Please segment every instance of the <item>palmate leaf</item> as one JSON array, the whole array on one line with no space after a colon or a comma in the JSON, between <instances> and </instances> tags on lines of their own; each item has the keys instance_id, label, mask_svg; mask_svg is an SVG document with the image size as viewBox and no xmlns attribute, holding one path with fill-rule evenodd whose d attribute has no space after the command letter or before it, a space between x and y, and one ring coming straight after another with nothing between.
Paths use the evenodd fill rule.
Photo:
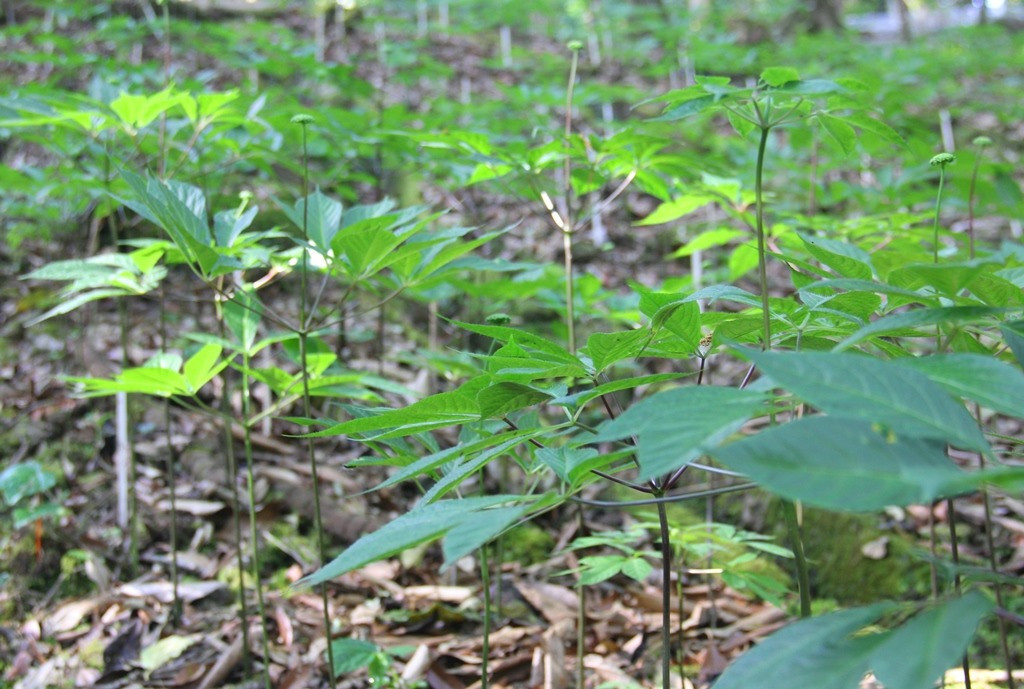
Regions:
<instances>
[{"instance_id":1,"label":"palmate leaf","mask_svg":"<svg viewBox=\"0 0 1024 689\"><path fill-rule=\"evenodd\" d=\"M743 353L766 375L807 402L833 416L860 420L878 424L904 436L940 440L963 448L984 451L988 449L988 444L974 420L963 406L952 399L942 388L922 374L896 364L861 355L831 352L803 352L799 353L763 352L745 349Z\"/></svg>"},{"instance_id":2,"label":"palmate leaf","mask_svg":"<svg viewBox=\"0 0 1024 689\"><path fill-rule=\"evenodd\" d=\"M395 555L411 547L442 538L446 566L488 542L530 510L534 498L525 499L521 496L489 496L443 501L419 505L372 533L363 536L333 560L300 581L299 585L311 585L329 580L370 563Z\"/></svg>"},{"instance_id":3,"label":"palmate leaf","mask_svg":"<svg viewBox=\"0 0 1024 689\"><path fill-rule=\"evenodd\" d=\"M795 687L827 687L831 689L856 689L869 671L873 671L887 689L930 689L945 669L957 663L979 623L993 609L993 604L981 593L973 591L961 597L926 609L901 626L889 631L877 632L871 627L885 615L897 609L897 604L884 603L832 613L794 623L777 632L731 664L715 684L715 689L791 689Z\"/></svg>"},{"instance_id":4,"label":"palmate leaf","mask_svg":"<svg viewBox=\"0 0 1024 689\"><path fill-rule=\"evenodd\" d=\"M637 458L640 468L637 480L641 481L668 473L694 460L722 442L745 422L763 409L764 396L760 393L732 388L709 386L690 386L663 391L638 402L617 418L602 425L595 436L587 439L588 443L612 441L634 436L638 439Z\"/></svg>"},{"instance_id":5,"label":"palmate leaf","mask_svg":"<svg viewBox=\"0 0 1024 689\"><path fill-rule=\"evenodd\" d=\"M330 251L332 241L339 230L342 217L342 205L337 201L323 194L318 189L306 197L298 200L293 207L275 198L276 202L285 214L300 231L305 230L309 240L324 256Z\"/></svg>"}]
</instances>

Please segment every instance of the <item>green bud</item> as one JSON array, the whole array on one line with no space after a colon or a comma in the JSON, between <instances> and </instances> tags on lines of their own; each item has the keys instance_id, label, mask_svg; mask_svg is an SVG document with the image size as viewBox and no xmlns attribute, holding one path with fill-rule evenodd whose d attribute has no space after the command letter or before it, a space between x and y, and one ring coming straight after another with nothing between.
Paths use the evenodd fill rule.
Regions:
<instances>
[{"instance_id":1,"label":"green bud","mask_svg":"<svg viewBox=\"0 0 1024 689\"><path fill-rule=\"evenodd\" d=\"M570 51L575 52L580 51L583 47L583 42L579 40L572 40L567 43L567 47Z\"/></svg>"},{"instance_id":2,"label":"green bud","mask_svg":"<svg viewBox=\"0 0 1024 689\"><path fill-rule=\"evenodd\" d=\"M931 158L929 164L932 166L944 167L957 161L954 155L946 152L940 153Z\"/></svg>"},{"instance_id":3,"label":"green bud","mask_svg":"<svg viewBox=\"0 0 1024 689\"><path fill-rule=\"evenodd\" d=\"M310 115L306 114L298 114L291 117L291 122L295 124L299 124L304 126L313 122L314 122L314 118Z\"/></svg>"},{"instance_id":4,"label":"green bud","mask_svg":"<svg viewBox=\"0 0 1024 689\"><path fill-rule=\"evenodd\" d=\"M972 143L976 146L980 148L984 148L990 146L993 142L991 138L982 135L974 138Z\"/></svg>"},{"instance_id":5,"label":"green bud","mask_svg":"<svg viewBox=\"0 0 1024 689\"><path fill-rule=\"evenodd\" d=\"M511 317L505 313L495 313L487 316L485 320L488 325L508 325L511 321Z\"/></svg>"}]
</instances>

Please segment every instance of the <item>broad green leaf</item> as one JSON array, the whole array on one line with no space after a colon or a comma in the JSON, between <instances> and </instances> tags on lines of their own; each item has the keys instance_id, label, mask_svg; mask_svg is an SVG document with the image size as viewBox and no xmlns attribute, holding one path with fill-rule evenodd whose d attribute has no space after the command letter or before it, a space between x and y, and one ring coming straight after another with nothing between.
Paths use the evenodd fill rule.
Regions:
<instances>
[{"instance_id":1,"label":"broad green leaf","mask_svg":"<svg viewBox=\"0 0 1024 689\"><path fill-rule=\"evenodd\" d=\"M835 270L841 277L865 280L870 280L872 275L870 256L860 248L849 243L798 233L806 249L823 264Z\"/></svg>"},{"instance_id":2,"label":"broad green leaf","mask_svg":"<svg viewBox=\"0 0 1024 689\"><path fill-rule=\"evenodd\" d=\"M981 620L993 610L995 604L979 591L970 591L961 597L931 608L917 615L908 622L885 635L884 642L875 647L870 664L871 669L886 689L930 689L949 667L958 665Z\"/></svg>"},{"instance_id":3,"label":"broad green leaf","mask_svg":"<svg viewBox=\"0 0 1024 689\"><path fill-rule=\"evenodd\" d=\"M639 556L627 559L622 565L621 569L622 573L638 582L644 582L653 569L653 566L645 559Z\"/></svg>"},{"instance_id":4,"label":"broad green leaf","mask_svg":"<svg viewBox=\"0 0 1024 689\"><path fill-rule=\"evenodd\" d=\"M207 344L187 360L183 366L184 379L189 392L195 393L215 375L224 368L224 365L217 365L222 349L219 345Z\"/></svg>"},{"instance_id":5,"label":"broad green leaf","mask_svg":"<svg viewBox=\"0 0 1024 689\"><path fill-rule=\"evenodd\" d=\"M705 231L697 235L679 249L669 255L672 259L692 255L694 252L725 245L737 239L747 237L748 233L734 228L722 227Z\"/></svg>"},{"instance_id":6,"label":"broad green leaf","mask_svg":"<svg viewBox=\"0 0 1024 689\"><path fill-rule=\"evenodd\" d=\"M764 399L760 393L723 387L705 386L691 386L662 391L634 404L617 418L602 425L596 436L586 439L588 443L611 441L632 437L638 438L637 458L640 468L637 480L642 481L668 473L691 462L722 442L738 429L751 417L762 411Z\"/></svg>"},{"instance_id":7,"label":"broad green leaf","mask_svg":"<svg viewBox=\"0 0 1024 689\"><path fill-rule=\"evenodd\" d=\"M253 347L258 330L262 311L262 305L251 285L247 285L237 290L232 298L223 304L225 321L236 340L244 351L252 353Z\"/></svg>"},{"instance_id":8,"label":"broad green leaf","mask_svg":"<svg viewBox=\"0 0 1024 689\"><path fill-rule=\"evenodd\" d=\"M742 472L767 489L784 497L827 509L858 511L880 510L888 506L930 502L937 498L960 492L964 475L946 455L944 444L929 440L902 436L867 421L826 416L811 416L778 426L711 451L712 455L733 470Z\"/></svg>"},{"instance_id":9,"label":"broad green leaf","mask_svg":"<svg viewBox=\"0 0 1024 689\"><path fill-rule=\"evenodd\" d=\"M690 99L678 105L668 107L662 115L653 119L653 121L674 121L688 117L710 108L716 104L719 99L713 95L705 95Z\"/></svg>"},{"instance_id":10,"label":"broad green leaf","mask_svg":"<svg viewBox=\"0 0 1024 689\"><path fill-rule=\"evenodd\" d=\"M482 520L481 513L490 508L497 508L522 499L515 496L489 496L448 500L416 506L410 511L394 519L376 531L361 537L333 560L300 581L300 585L311 585L326 581L379 560L393 556L411 547L440 538L458 527L462 527L462 531L457 534L457 543L459 551L468 543L473 541L482 533L465 524L474 520ZM486 520L484 531L495 528L495 521ZM509 512L502 511L501 519L509 518Z\"/></svg>"},{"instance_id":11,"label":"broad green leaf","mask_svg":"<svg viewBox=\"0 0 1024 689\"><path fill-rule=\"evenodd\" d=\"M307 437L323 437L327 436L361 434L377 431L386 431L373 434L374 438L382 439L407 435L445 426L457 425L479 420L480 414L477 394L488 382L484 376L468 381L455 390L441 393L420 400L404 408L387 410L375 415L354 419L334 425L324 430L312 433Z\"/></svg>"},{"instance_id":12,"label":"broad green leaf","mask_svg":"<svg viewBox=\"0 0 1024 689\"><path fill-rule=\"evenodd\" d=\"M797 70L790 67L775 67L765 68L760 75L760 80L770 87L780 87L787 83L799 81L800 78Z\"/></svg>"},{"instance_id":13,"label":"broad green leaf","mask_svg":"<svg viewBox=\"0 0 1024 689\"><path fill-rule=\"evenodd\" d=\"M1004 313L1005 309L993 307L963 306L951 306L938 308L920 308L885 316L863 327L837 344L835 350L840 351L869 338L885 335L923 337L934 337L935 332L922 333L915 330L924 326L953 325L982 322L994 316Z\"/></svg>"},{"instance_id":14,"label":"broad green leaf","mask_svg":"<svg viewBox=\"0 0 1024 689\"><path fill-rule=\"evenodd\" d=\"M512 382L499 382L482 389L477 397L481 419L495 418L504 416L510 413L545 401L551 398L550 394L544 392L523 384Z\"/></svg>"},{"instance_id":15,"label":"broad green leaf","mask_svg":"<svg viewBox=\"0 0 1024 689\"><path fill-rule=\"evenodd\" d=\"M353 672L367 666L371 661L381 650L378 646L370 642L352 638L335 639L331 642L334 665L334 673L336 677Z\"/></svg>"},{"instance_id":16,"label":"broad green leaf","mask_svg":"<svg viewBox=\"0 0 1024 689\"><path fill-rule=\"evenodd\" d=\"M459 327L502 342L513 340L522 346L536 350L550 356L551 359L582 366L577 358L568 352L566 348L524 330L505 326L474 324L456 321L451 322Z\"/></svg>"},{"instance_id":17,"label":"broad green leaf","mask_svg":"<svg viewBox=\"0 0 1024 689\"><path fill-rule=\"evenodd\" d=\"M648 216L633 225L638 226L647 226L667 223L689 214L717 200L715 196L707 194L694 193L684 195L661 204Z\"/></svg>"},{"instance_id":18,"label":"broad green leaf","mask_svg":"<svg viewBox=\"0 0 1024 689\"><path fill-rule=\"evenodd\" d=\"M941 264L915 264L896 269L888 274L887 281L896 286L917 290L923 287L931 287L940 295L953 298L958 295L973 282L975 278L989 270L991 266L976 262L968 264L945 263Z\"/></svg>"},{"instance_id":19,"label":"broad green leaf","mask_svg":"<svg viewBox=\"0 0 1024 689\"><path fill-rule=\"evenodd\" d=\"M13 506L24 498L39 494L53 487L56 483L56 477L52 472L45 470L35 459L7 466L0 474L0 490L7 506Z\"/></svg>"},{"instance_id":20,"label":"broad green leaf","mask_svg":"<svg viewBox=\"0 0 1024 689\"><path fill-rule=\"evenodd\" d=\"M873 636L855 636L855 633L873 623L896 606L890 603L880 603L871 606L831 613L797 622L787 626L742 655L730 665L715 683L715 689L809 689L813 688L844 689L857 689L868 670L872 652L879 640Z\"/></svg>"},{"instance_id":21,"label":"broad green leaf","mask_svg":"<svg viewBox=\"0 0 1024 689\"><path fill-rule=\"evenodd\" d=\"M855 130L842 118L822 113L820 113L815 116L824 131L837 143L844 154L848 155L855 150L856 146L857 138Z\"/></svg>"},{"instance_id":22,"label":"broad green leaf","mask_svg":"<svg viewBox=\"0 0 1024 689\"><path fill-rule=\"evenodd\" d=\"M972 400L987 408L1012 416L1021 416L1024 412L1024 373L1017 369L992 357L974 354L936 354L923 357L906 357L895 359L893 363L919 371L954 395Z\"/></svg>"},{"instance_id":23,"label":"broad green leaf","mask_svg":"<svg viewBox=\"0 0 1024 689\"><path fill-rule=\"evenodd\" d=\"M460 520L446 535L442 543L442 551L444 558L443 570L454 564L462 558L469 555L492 540L509 527L524 517L531 506L527 504L505 507L496 507L477 511Z\"/></svg>"},{"instance_id":24,"label":"broad green leaf","mask_svg":"<svg viewBox=\"0 0 1024 689\"><path fill-rule=\"evenodd\" d=\"M1007 343L1020 365L1024 367L1024 320L1019 320L1001 324L1000 329Z\"/></svg>"},{"instance_id":25,"label":"broad green leaf","mask_svg":"<svg viewBox=\"0 0 1024 689\"><path fill-rule=\"evenodd\" d=\"M614 333L594 333L588 338L585 351L590 357L597 373L604 371L607 367L623 359L632 358L640 354L652 336L651 332L643 328Z\"/></svg>"},{"instance_id":26,"label":"broad green leaf","mask_svg":"<svg viewBox=\"0 0 1024 689\"><path fill-rule=\"evenodd\" d=\"M581 570L578 582L583 585L593 585L607 580L619 574L628 558L621 555L601 555L597 556L588 556L580 559Z\"/></svg>"},{"instance_id":27,"label":"broad green leaf","mask_svg":"<svg viewBox=\"0 0 1024 689\"><path fill-rule=\"evenodd\" d=\"M900 434L945 441L963 448L985 451L988 445L974 420L963 406L951 398L942 388L922 374L901 366L862 355L830 352L777 353L743 350L744 354L754 362L762 373L807 402L831 415L877 423Z\"/></svg>"},{"instance_id":28,"label":"broad green leaf","mask_svg":"<svg viewBox=\"0 0 1024 689\"><path fill-rule=\"evenodd\" d=\"M859 112L855 112L844 116L847 122L863 131L868 132L887 142L901 146L907 145L904 138L894 129L887 124L879 120Z\"/></svg>"},{"instance_id":29,"label":"broad green leaf","mask_svg":"<svg viewBox=\"0 0 1024 689\"><path fill-rule=\"evenodd\" d=\"M577 407L582 405L598 397L620 391L646 385L677 379L687 374L677 373L669 373L627 378L604 383L588 390L583 390L569 395L565 395L552 399L550 404Z\"/></svg>"}]
</instances>

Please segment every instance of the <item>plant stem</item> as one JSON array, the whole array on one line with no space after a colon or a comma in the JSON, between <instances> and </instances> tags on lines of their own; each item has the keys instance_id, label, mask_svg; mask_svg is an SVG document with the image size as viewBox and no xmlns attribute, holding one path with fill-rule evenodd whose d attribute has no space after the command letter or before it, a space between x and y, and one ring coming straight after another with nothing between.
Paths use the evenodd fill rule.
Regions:
<instances>
[{"instance_id":1,"label":"plant stem","mask_svg":"<svg viewBox=\"0 0 1024 689\"><path fill-rule=\"evenodd\" d=\"M958 567L960 562L957 533L956 534L954 503L953 498L947 499L948 522L949 526L952 558L954 565ZM962 667L964 675L964 681L965 689L971 689L970 668L968 653L965 651L962 657ZM954 586L957 597L962 594L961 578L958 570L954 575Z\"/></svg>"},{"instance_id":2,"label":"plant stem","mask_svg":"<svg viewBox=\"0 0 1024 689\"><path fill-rule=\"evenodd\" d=\"M671 603L671 572L672 556L666 504L659 502L657 508L660 530L662 565L662 655L661 660L662 682L662 689L670 689L671 629L670 611ZM654 497L662 497L661 491L657 491ZM682 648L682 638L680 644Z\"/></svg>"},{"instance_id":3,"label":"plant stem","mask_svg":"<svg viewBox=\"0 0 1024 689\"><path fill-rule=\"evenodd\" d=\"M764 222L763 185L763 170L766 148L770 127L762 125L756 164L755 181L756 225L758 258L759 256L758 270L763 316L763 335L762 350L771 350L771 322L769 300Z\"/></svg>"},{"instance_id":4,"label":"plant stem","mask_svg":"<svg viewBox=\"0 0 1024 689\"><path fill-rule=\"evenodd\" d=\"M170 536L172 595L171 620L174 625L180 622L182 613L182 605L179 595L177 510L176 493L176 450L173 445L171 438L170 399L164 398L163 403L163 416L167 458L167 480L171 510L170 525ZM161 295L159 313L159 324L161 348L163 352L167 352L167 334L165 301L163 297L163 286L161 286Z\"/></svg>"},{"instance_id":5,"label":"plant stem","mask_svg":"<svg viewBox=\"0 0 1024 689\"><path fill-rule=\"evenodd\" d=\"M573 224L571 198L572 183L571 176L571 144L573 97L579 57L579 48L571 50L572 55L567 90L564 134L566 151L563 166L563 193L565 217L560 228L563 235L563 245L568 337L569 350L574 356L576 352L575 321L575 308L572 247Z\"/></svg>"},{"instance_id":6,"label":"plant stem","mask_svg":"<svg viewBox=\"0 0 1024 689\"><path fill-rule=\"evenodd\" d=\"M305 418L311 418L312 412L308 367L308 330L311 314L307 314L308 228L308 207L309 203L307 129L306 124L302 123L303 177L303 216L302 220L303 242L302 254L299 318L301 329L298 333L300 350L300 362L303 392L303 405ZM314 523L317 536L319 561L318 566L322 567L326 562L326 547L323 529L318 470L313 439L308 436L306 440L307 458L310 464L314 507ZM332 689L336 686L334 653L331 641L331 624L327 581L320 584L323 611L324 633L327 641L328 681Z\"/></svg>"},{"instance_id":7,"label":"plant stem","mask_svg":"<svg viewBox=\"0 0 1024 689\"><path fill-rule=\"evenodd\" d=\"M251 428L249 420L251 405L248 371L250 367L249 352L243 350L242 399L243 429L244 437L244 451L247 473L247 491L249 506L249 516L250 536L252 543L252 563L251 568L257 595L257 607L260 618L262 637L262 650L264 658L262 671L265 689L271 689L272 685L269 670L270 661L265 607L260 574L260 551L255 511L256 505Z\"/></svg>"},{"instance_id":8,"label":"plant stem","mask_svg":"<svg viewBox=\"0 0 1024 689\"><path fill-rule=\"evenodd\" d=\"M586 598L585 587L582 582L577 582L577 606L578 604L576 631L577 651L577 689L585 689L585 668L584 663L586 623ZM583 504L577 504L577 511L578 526L577 531L580 536L585 535L585 525Z\"/></svg>"},{"instance_id":9,"label":"plant stem","mask_svg":"<svg viewBox=\"0 0 1024 689\"><path fill-rule=\"evenodd\" d=\"M783 500L783 510L789 536L790 543L793 550L798 580L800 600L801 617L811 617L811 602L809 582L809 575L803 545L802 536L797 516L796 507L794 503L788 500Z\"/></svg>"},{"instance_id":10,"label":"plant stem","mask_svg":"<svg viewBox=\"0 0 1024 689\"><path fill-rule=\"evenodd\" d=\"M767 272L767 261L764 222L763 183L763 171L766 148L771 127L762 117L760 109L756 110L761 121L760 128L761 134L758 149L755 174L756 229L757 235L758 269L763 317L763 336L762 349L766 351L771 350L771 322ZM811 602L809 586L809 574L803 548L802 537L794 503L783 499L783 508L790 544L794 554L800 597L801 617L811 616ZM774 425L774 411L771 421Z\"/></svg>"},{"instance_id":11,"label":"plant stem","mask_svg":"<svg viewBox=\"0 0 1024 689\"><path fill-rule=\"evenodd\" d=\"M935 211L933 226L933 262L938 264L939 236L939 220L945 176L944 171L945 167L943 164L940 168L939 188L938 186ZM972 238L972 251L973 249L973 236Z\"/></svg>"},{"instance_id":12,"label":"plant stem","mask_svg":"<svg viewBox=\"0 0 1024 689\"><path fill-rule=\"evenodd\" d=\"M247 605L244 579L245 573L243 545L242 541L237 466L232 428L234 417L231 411L231 401L232 387L228 369L225 369L223 377L223 396L221 402L222 421L224 429L224 446L227 460L228 476L233 500L232 509L232 519L237 558L237 563L239 578L239 602L241 629L243 644L243 666L247 676L251 671L252 663L248 624L249 613ZM223 315L218 308L218 321L221 337L225 338L226 330ZM250 502L249 509L253 511L254 507Z\"/></svg>"},{"instance_id":13,"label":"plant stem","mask_svg":"<svg viewBox=\"0 0 1024 689\"><path fill-rule=\"evenodd\" d=\"M488 547L485 543L480 550L480 568L484 607L483 616L483 628L481 662L481 680L480 685L481 689L489 689L489 664L491 621L491 604L489 572Z\"/></svg>"}]
</instances>

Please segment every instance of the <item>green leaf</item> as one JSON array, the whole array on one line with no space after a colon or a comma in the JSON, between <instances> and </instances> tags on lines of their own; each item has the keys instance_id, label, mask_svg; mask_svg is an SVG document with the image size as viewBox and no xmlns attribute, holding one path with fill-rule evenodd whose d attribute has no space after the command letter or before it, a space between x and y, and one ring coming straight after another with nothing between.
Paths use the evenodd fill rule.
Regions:
<instances>
[{"instance_id":1,"label":"green leaf","mask_svg":"<svg viewBox=\"0 0 1024 689\"><path fill-rule=\"evenodd\" d=\"M331 642L335 677L354 672L368 665L371 661L382 650L378 646L370 642L351 638L336 639Z\"/></svg>"},{"instance_id":2,"label":"green leaf","mask_svg":"<svg viewBox=\"0 0 1024 689\"><path fill-rule=\"evenodd\" d=\"M354 419L334 425L324 430L312 433L308 437L362 434L375 431L387 431L374 434L373 438L381 439L404 436L436 428L462 424L481 419L477 396L481 388L489 383L485 376L468 381L455 390L441 393L420 400L404 408L387 410L375 415Z\"/></svg>"},{"instance_id":3,"label":"green leaf","mask_svg":"<svg viewBox=\"0 0 1024 689\"><path fill-rule=\"evenodd\" d=\"M43 492L53 487L56 483L56 477L52 472L45 470L35 459L7 466L0 474L0 493L2 493L7 506L13 506L23 499Z\"/></svg>"},{"instance_id":4,"label":"green leaf","mask_svg":"<svg viewBox=\"0 0 1024 689\"><path fill-rule=\"evenodd\" d=\"M671 254L670 258L677 258L692 255L694 252L725 245L737 239L747 237L748 233L734 228L722 227L704 231L694 237L680 248Z\"/></svg>"},{"instance_id":5,"label":"green leaf","mask_svg":"<svg viewBox=\"0 0 1024 689\"><path fill-rule=\"evenodd\" d=\"M641 557L632 557L623 563L621 569L622 573L638 582L644 582L653 569L652 565L645 559Z\"/></svg>"},{"instance_id":6,"label":"green leaf","mask_svg":"<svg viewBox=\"0 0 1024 689\"><path fill-rule=\"evenodd\" d=\"M808 252L823 264L831 268L841 277L865 280L871 280L872 272L870 256L857 246L844 242L797 233Z\"/></svg>"},{"instance_id":7,"label":"green leaf","mask_svg":"<svg viewBox=\"0 0 1024 689\"><path fill-rule=\"evenodd\" d=\"M221 365L217 363L223 348L215 344L206 344L183 364L183 371L185 383L189 392L194 394L225 366L226 362Z\"/></svg>"},{"instance_id":8,"label":"green leaf","mask_svg":"<svg viewBox=\"0 0 1024 689\"><path fill-rule=\"evenodd\" d=\"M477 398L481 419L502 417L510 413L545 401L551 398L550 394L544 392L525 385L513 382L499 382L480 391Z\"/></svg>"},{"instance_id":9,"label":"green leaf","mask_svg":"<svg viewBox=\"0 0 1024 689\"><path fill-rule=\"evenodd\" d=\"M669 201L661 203L650 215L633 224L637 226L647 226L667 223L689 214L715 201L716 197L706 194L695 193L687 194Z\"/></svg>"},{"instance_id":10,"label":"green leaf","mask_svg":"<svg viewBox=\"0 0 1024 689\"><path fill-rule=\"evenodd\" d=\"M505 326L472 324L458 321L451 321L455 326L492 338L501 342L508 342L513 340L521 346L536 350L546 355L552 360L578 365L583 368L578 358L574 356L561 346L524 330Z\"/></svg>"},{"instance_id":11,"label":"green leaf","mask_svg":"<svg viewBox=\"0 0 1024 689\"><path fill-rule=\"evenodd\" d=\"M879 603L872 606L832 613L800 621L785 627L741 656L729 666L715 684L715 689L789 689L802 688L856 689L868 670L871 653L879 641L873 637L858 637L853 635L895 607L889 603Z\"/></svg>"},{"instance_id":12,"label":"green leaf","mask_svg":"<svg viewBox=\"0 0 1024 689\"><path fill-rule=\"evenodd\" d=\"M731 469L742 472L769 490L786 498L833 510L868 511L882 509L886 506L928 502L961 491L964 474L947 458L943 444L914 437L902 437L880 428L868 421L821 416L812 416L784 424L710 451L713 455Z\"/></svg>"},{"instance_id":13,"label":"green leaf","mask_svg":"<svg viewBox=\"0 0 1024 689\"><path fill-rule=\"evenodd\" d=\"M594 333L588 338L585 352L590 356L597 374L604 371L607 367L623 359L636 357L650 341L652 336L651 332L644 328L639 328L632 330L614 333Z\"/></svg>"},{"instance_id":14,"label":"green leaf","mask_svg":"<svg viewBox=\"0 0 1024 689\"><path fill-rule=\"evenodd\" d=\"M668 107L662 115L653 119L653 121L676 121L694 115L715 106L719 99L713 95L705 95L690 99L678 105Z\"/></svg>"},{"instance_id":15,"label":"green leaf","mask_svg":"<svg viewBox=\"0 0 1024 689\"><path fill-rule=\"evenodd\" d=\"M876 676L887 689L925 689L934 686L945 670L959 663L981 620L993 610L994 603L978 591L970 591L961 597L931 608L917 615L907 623L887 634L883 643L877 645L872 655L870 666Z\"/></svg>"},{"instance_id":16,"label":"green leaf","mask_svg":"<svg viewBox=\"0 0 1024 689\"><path fill-rule=\"evenodd\" d=\"M819 113L815 117L822 128L839 146L843 153L848 155L856 149L857 136L855 130L842 118L823 113Z\"/></svg>"},{"instance_id":17,"label":"green leaf","mask_svg":"<svg viewBox=\"0 0 1024 689\"><path fill-rule=\"evenodd\" d=\"M307 235L310 242L325 255L331 250L332 242L340 227L342 214L342 205L337 201L326 196L318 189L303 199L299 199L292 209L279 203L283 211L301 232L304 220Z\"/></svg>"},{"instance_id":18,"label":"green leaf","mask_svg":"<svg viewBox=\"0 0 1024 689\"><path fill-rule=\"evenodd\" d=\"M1006 312L1003 308L970 306L949 306L938 308L920 308L885 316L863 327L836 345L836 351L844 350L863 340L884 335L891 335L923 337L925 336L934 337L934 332L920 333L913 330L924 326L951 325L980 322L988 318Z\"/></svg>"},{"instance_id":19,"label":"green leaf","mask_svg":"<svg viewBox=\"0 0 1024 689\"><path fill-rule=\"evenodd\" d=\"M746 350L742 352L777 384L789 390L804 400L831 415L877 423L900 434L942 440L963 448L985 451L989 446L974 420L963 406L952 399L943 389L923 375L893 363L855 354L818 352L783 353Z\"/></svg>"},{"instance_id":20,"label":"green leaf","mask_svg":"<svg viewBox=\"0 0 1024 689\"><path fill-rule=\"evenodd\" d=\"M224 304L225 321L243 351L252 353L253 347L257 333L262 311L262 304L251 285L247 285L236 291L233 298L228 300Z\"/></svg>"},{"instance_id":21,"label":"green leaf","mask_svg":"<svg viewBox=\"0 0 1024 689\"><path fill-rule=\"evenodd\" d=\"M1020 365L1024 367L1024 320L1019 320L1001 324L1000 329L1007 343Z\"/></svg>"},{"instance_id":22,"label":"green leaf","mask_svg":"<svg viewBox=\"0 0 1024 689\"><path fill-rule=\"evenodd\" d=\"M691 462L722 442L743 425L751 417L762 411L764 399L760 393L723 387L707 386L691 386L671 389L657 393L633 405L617 418L602 425L595 436L587 439L588 443L611 441L636 436L638 440L637 457L640 468L637 480L642 481L668 473Z\"/></svg>"},{"instance_id":23,"label":"green leaf","mask_svg":"<svg viewBox=\"0 0 1024 689\"><path fill-rule=\"evenodd\" d=\"M583 585L593 585L608 580L621 572L627 559L620 555L604 555L600 556L588 556L580 559L581 570L579 579L579 583Z\"/></svg>"},{"instance_id":24,"label":"green leaf","mask_svg":"<svg viewBox=\"0 0 1024 689\"><path fill-rule=\"evenodd\" d=\"M443 501L421 505L389 522L375 532L364 535L328 564L300 581L299 585L313 585L333 578L376 561L395 555L411 547L440 538L455 530L455 546L445 552L459 555L466 546L484 538L496 528L498 523L506 520L505 525L516 519L512 512L499 507L523 499L515 496L489 496ZM498 517L493 518L483 515L490 507L500 510ZM473 526L474 521L482 526L478 529Z\"/></svg>"},{"instance_id":25,"label":"green leaf","mask_svg":"<svg viewBox=\"0 0 1024 689\"><path fill-rule=\"evenodd\" d=\"M953 395L970 399L990 409L1012 416L1024 415L1024 373L992 357L974 354L936 354L923 357L907 357L896 359L893 363L919 371Z\"/></svg>"},{"instance_id":26,"label":"green leaf","mask_svg":"<svg viewBox=\"0 0 1024 689\"><path fill-rule=\"evenodd\" d=\"M770 87L780 87L787 83L799 81L800 78L797 70L790 67L767 67L760 75L760 80Z\"/></svg>"}]
</instances>

